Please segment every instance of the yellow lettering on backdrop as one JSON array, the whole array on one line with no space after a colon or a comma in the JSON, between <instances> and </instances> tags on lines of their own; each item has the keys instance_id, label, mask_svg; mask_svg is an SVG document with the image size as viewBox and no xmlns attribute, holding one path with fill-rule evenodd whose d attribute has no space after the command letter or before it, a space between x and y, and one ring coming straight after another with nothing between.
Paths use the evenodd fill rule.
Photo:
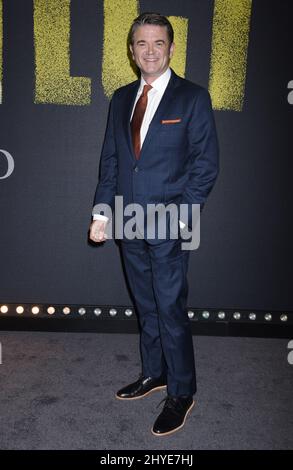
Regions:
<instances>
[{"instance_id":1,"label":"yellow lettering on backdrop","mask_svg":"<svg viewBox=\"0 0 293 470\"><path fill-rule=\"evenodd\" d=\"M168 18L174 30L174 35L175 49L173 57L172 57L170 65L179 76L185 77L186 64L187 46L188 19L181 17L170 16Z\"/></svg>"},{"instance_id":2,"label":"yellow lettering on backdrop","mask_svg":"<svg viewBox=\"0 0 293 470\"><path fill-rule=\"evenodd\" d=\"M34 27L36 80L35 103L46 103L72 105L85 105L90 104L91 89L91 80L86 77L70 77L70 0L34 0ZM214 9L212 47L209 87L212 98L214 109L223 109L241 111L243 104L246 74L248 40L249 34L252 0L215 0ZM132 20L139 14L139 2L135 0L104 0L104 30L102 76L102 82L105 95L110 98L115 89L137 79L136 71L131 68L127 56L127 37ZM171 62L172 67L178 75L185 77L188 22L187 18L171 16L169 19L173 26L175 33L175 52ZM2 79L2 0L0 1L0 84Z\"/></svg>"},{"instance_id":3,"label":"yellow lettering on backdrop","mask_svg":"<svg viewBox=\"0 0 293 470\"><path fill-rule=\"evenodd\" d=\"M252 0L215 0L214 7L213 29L211 63L209 89L212 99L214 109L241 111L243 104L245 90L245 86L247 63L247 54L249 35Z\"/></svg>"},{"instance_id":4,"label":"yellow lettering on backdrop","mask_svg":"<svg viewBox=\"0 0 293 470\"><path fill-rule=\"evenodd\" d=\"M104 90L106 96L110 98L114 91L118 88L137 79L135 71L130 67L130 63L127 54L127 37L133 19L137 17L139 13L139 5L137 0L104 0L104 30L103 51L102 74L102 82Z\"/></svg>"},{"instance_id":5,"label":"yellow lettering on backdrop","mask_svg":"<svg viewBox=\"0 0 293 470\"><path fill-rule=\"evenodd\" d=\"M70 0L34 0L34 32L36 79L35 103L47 103L67 105L86 105L90 103L91 93L91 79L84 77L70 77Z\"/></svg>"}]
</instances>

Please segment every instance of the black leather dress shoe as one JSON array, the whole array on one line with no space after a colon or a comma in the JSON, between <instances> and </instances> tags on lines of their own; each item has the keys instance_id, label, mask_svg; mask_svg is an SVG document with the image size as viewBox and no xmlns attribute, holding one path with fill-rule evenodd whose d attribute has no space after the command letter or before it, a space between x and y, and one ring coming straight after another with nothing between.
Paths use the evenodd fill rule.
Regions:
<instances>
[{"instance_id":1,"label":"black leather dress shoe","mask_svg":"<svg viewBox=\"0 0 293 470\"><path fill-rule=\"evenodd\" d=\"M130 400L142 398L154 391L166 388L166 379L161 377L157 378L147 377L140 375L139 379L135 382L130 384L119 390L116 394L116 398L126 400Z\"/></svg>"},{"instance_id":2,"label":"black leather dress shoe","mask_svg":"<svg viewBox=\"0 0 293 470\"><path fill-rule=\"evenodd\" d=\"M161 401L165 401L164 407L162 411L156 420L151 431L154 435L159 436L168 435L173 433L180 429L184 426L186 418L188 414L191 410L195 403L192 396L171 396L169 395Z\"/></svg>"}]
</instances>

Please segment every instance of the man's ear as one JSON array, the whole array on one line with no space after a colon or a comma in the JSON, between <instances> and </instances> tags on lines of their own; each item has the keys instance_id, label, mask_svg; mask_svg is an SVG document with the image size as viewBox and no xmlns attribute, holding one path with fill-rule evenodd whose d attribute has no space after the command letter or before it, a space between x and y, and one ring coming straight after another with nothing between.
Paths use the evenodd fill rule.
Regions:
<instances>
[{"instance_id":1,"label":"man's ear","mask_svg":"<svg viewBox=\"0 0 293 470\"><path fill-rule=\"evenodd\" d=\"M171 43L169 53L169 58L171 59L174 53L175 49L175 43L173 43L175 42Z\"/></svg>"},{"instance_id":2,"label":"man's ear","mask_svg":"<svg viewBox=\"0 0 293 470\"><path fill-rule=\"evenodd\" d=\"M131 44L129 44L129 48L132 55L133 58L133 48Z\"/></svg>"}]
</instances>

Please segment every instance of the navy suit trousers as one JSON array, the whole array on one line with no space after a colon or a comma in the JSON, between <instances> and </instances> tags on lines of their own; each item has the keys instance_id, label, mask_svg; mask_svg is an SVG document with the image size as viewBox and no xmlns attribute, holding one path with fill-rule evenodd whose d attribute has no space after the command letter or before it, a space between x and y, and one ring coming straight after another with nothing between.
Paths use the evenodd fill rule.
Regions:
<instances>
[{"instance_id":1,"label":"navy suit trousers","mask_svg":"<svg viewBox=\"0 0 293 470\"><path fill-rule=\"evenodd\" d=\"M138 316L140 327L140 347L143 375L153 377L166 376L168 394L173 396L192 395L196 393L196 376L193 345L190 321L187 312L187 297L188 291L187 274L190 251L181 250L181 239L174 240L164 240L160 243L153 245L142 239L135 239L121 242L122 255L126 273Z\"/></svg>"}]
</instances>

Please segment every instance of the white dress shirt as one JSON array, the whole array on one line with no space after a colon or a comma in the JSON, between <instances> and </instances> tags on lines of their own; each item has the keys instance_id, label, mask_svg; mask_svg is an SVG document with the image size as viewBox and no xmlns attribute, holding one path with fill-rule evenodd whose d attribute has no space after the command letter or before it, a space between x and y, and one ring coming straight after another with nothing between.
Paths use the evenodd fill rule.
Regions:
<instances>
[{"instance_id":1,"label":"white dress shirt","mask_svg":"<svg viewBox=\"0 0 293 470\"><path fill-rule=\"evenodd\" d=\"M140 136L141 146L142 146L148 130L149 126L156 111L159 105L163 95L165 91L171 76L171 71L169 66L166 71L151 83L152 89L150 89L147 95L148 97L147 105L140 131ZM140 84L131 114L130 120L131 122L132 118L136 104L143 91L144 85L148 84L141 75ZM109 219L105 216L100 214L94 214L92 219L97 220L97 219L106 221ZM186 225L183 222L179 221L181 229Z\"/></svg>"},{"instance_id":2,"label":"white dress shirt","mask_svg":"<svg viewBox=\"0 0 293 470\"><path fill-rule=\"evenodd\" d=\"M143 120L140 131L140 136L141 146L142 146L148 130L151 121L159 105L163 95L165 91L171 76L171 71L169 67L164 73L151 83L152 89L150 89L147 95L148 97L147 105ZM141 75L141 80L140 84L134 104L131 115L130 122L132 118L136 104L142 93L144 87L147 83Z\"/></svg>"}]
</instances>

